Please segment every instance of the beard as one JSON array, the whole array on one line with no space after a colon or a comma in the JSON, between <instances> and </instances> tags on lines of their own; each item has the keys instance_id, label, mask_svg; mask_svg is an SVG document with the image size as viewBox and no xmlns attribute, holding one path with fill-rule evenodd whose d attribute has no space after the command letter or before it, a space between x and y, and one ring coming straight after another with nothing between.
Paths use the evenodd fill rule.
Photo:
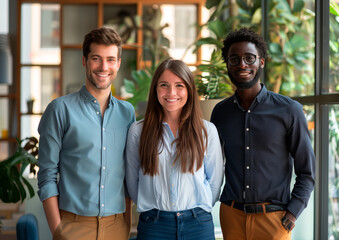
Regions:
<instances>
[{"instance_id":1,"label":"beard","mask_svg":"<svg viewBox=\"0 0 339 240\"><path fill-rule=\"evenodd\" d=\"M259 69L253 79L248 82L240 82L235 79L231 74L229 70L228 68L228 70L229 76L232 83L239 89L248 89L252 87L258 82L263 69L264 68L259 67Z\"/></svg>"},{"instance_id":2,"label":"beard","mask_svg":"<svg viewBox=\"0 0 339 240\"><path fill-rule=\"evenodd\" d=\"M92 76L96 73L95 72L91 72L90 69L91 68L86 68L86 74L87 78L91 85L92 85L97 89L106 89L110 87L113 82L113 81L116 76L116 75L112 73L114 72L110 72L111 76L111 78L109 82L107 82L107 84L102 86L98 80L97 82L94 76Z\"/></svg>"}]
</instances>

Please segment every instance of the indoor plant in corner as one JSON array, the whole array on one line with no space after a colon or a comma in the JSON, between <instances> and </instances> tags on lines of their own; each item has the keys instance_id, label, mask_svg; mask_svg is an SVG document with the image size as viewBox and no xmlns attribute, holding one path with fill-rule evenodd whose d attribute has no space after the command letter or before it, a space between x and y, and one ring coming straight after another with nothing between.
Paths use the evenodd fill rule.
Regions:
<instances>
[{"instance_id":1,"label":"indoor plant in corner","mask_svg":"<svg viewBox=\"0 0 339 240\"><path fill-rule=\"evenodd\" d=\"M203 118L209 121L213 109L216 104L223 99L233 93L232 85L228 77L226 65L223 60L221 54L220 50L218 51L214 50L211 56L211 59L202 64L197 67L198 74L195 76L195 80L197 88L198 95L201 97L200 102L201 109L203 114Z\"/></svg>"},{"instance_id":2,"label":"indoor plant in corner","mask_svg":"<svg viewBox=\"0 0 339 240\"><path fill-rule=\"evenodd\" d=\"M7 159L0 162L0 200L5 203L15 203L20 201L23 202L27 196L25 188L25 185L31 198L35 195L33 188L29 182L23 176L23 172L30 163L30 172L36 173L35 172L34 168L37 164L38 148L38 141L35 137L31 137L21 140L17 139L18 143L18 146L14 154L8 157ZM24 147L21 146L25 143Z\"/></svg>"},{"instance_id":3,"label":"indoor plant in corner","mask_svg":"<svg viewBox=\"0 0 339 240\"><path fill-rule=\"evenodd\" d=\"M38 150L38 141L35 137L31 137L21 140L17 139L18 146L14 154L4 160L0 162L0 201L7 203L16 203L20 201L23 202L27 197L26 191L24 186L26 186L28 190L29 194L31 198L35 195L33 188L29 182L23 177L23 172L30 163L30 172L35 174L35 169L34 169L37 164ZM2 228L2 223L0 219L0 233ZM21 146L25 143L24 147Z\"/></svg>"}]
</instances>

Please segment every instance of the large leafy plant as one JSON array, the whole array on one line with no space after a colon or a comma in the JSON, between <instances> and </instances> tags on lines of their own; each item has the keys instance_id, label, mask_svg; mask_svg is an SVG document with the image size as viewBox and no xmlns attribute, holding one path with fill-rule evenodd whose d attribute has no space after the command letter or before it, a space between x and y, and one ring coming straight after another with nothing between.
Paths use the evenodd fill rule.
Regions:
<instances>
[{"instance_id":1,"label":"large leafy plant","mask_svg":"<svg viewBox=\"0 0 339 240\"><path fill-rule=\"evenodd\" d=\"M266 69L267 73L266 84L269 89L273 91L288 95L307 94L313 89L314 77L312 66L314 58L314 21L315 13L311 11L307 5L307 0L290 1L291 0L270 0L268 3L268 40L267 38L269 56L266 60ZM199 39L195 44L199 47L205 44L214 45L215 49L221 49L223 40L229 31L244 27L250 28L261 34L262 29L261 0L255 0L251 1L243 0L236 0L235 3L227 5L225 0L206 0L206 7L212 10L212 14L207 23L202 26L210 30L211 36Z\"/></svg>"},{"instance_id":2,"label":"large leafy plant","mask_svg":"<svg viewBox=\"0 0 339 240\"><path fill-rule=\"evenodd\" d=\"M233 91L227 72L226 65L222 59L221 50L223 46L222 40L226 37L227 33L232 29L233 18L229 18L224 21L221 18L223 13L228 7L225 0L207 0L205 5L207 9L210 9L211 15L208 21L203 25L199 27L201 31L205 28L209 30L210 36L198 39L194 44L195 46L195 52L203 45L210 45L213 49L209 60L203 60L201 64L197 66L197 69L195 74L195 78L198 94L205 99L220 99L230 95Z\"/></svg>"},{"instance_id":3,"label":"large leafy plant","mask_svg":"<svg viewBox=\"0 0 339 240\"><path fill-rule=\"evenodd\" d=\"M226 65L222 59L220 51L214 50L211 56L210 60L205 61L205 63L199 65L197 68L198 75L195 76L195 78L198 94L206 99L218 99L223 98L232 93L233 91L227 72Z\"/></svg>"},{"instance_id":4,"label":"large leafy plant","mask_svg":"<svg viewBox=\"0 0 339 240\"><path fill-rule=\"evenodd\" d=\"M15 203L20 201L22 202L27 198L26 187L31 198L35 195L33 188L29 182L23 177L23 173L27 166L30 165L30 172L35 173L35 167L37 163L38 149L38 140L34 137L26 138L22 140L17 139L18 143L18 146L14 154L7 159L0 162L0 200L6 203ZM21 146L25 143L24 147Z\"/></svg>"},{"instance_id":5,"label":"large leafy plant","mask_svg":"<svg viewBox=\"0 0 339 240\"><path fill-rule=\"evenodd\" d=\"M270 0L268 3L268 40L267 38L269 56L266 62L267 79L266 84L269 89L286 95L309 94L313 90L314 76L313 72L314 48L314 20L315 14L306 4L308 0L289 1L291 0ZM237 22L237 27L249 27L261 34L261 21L262 21L260 0L249 2L245 0L237 0L238 9Z\"/></svg>"}]
</instances>

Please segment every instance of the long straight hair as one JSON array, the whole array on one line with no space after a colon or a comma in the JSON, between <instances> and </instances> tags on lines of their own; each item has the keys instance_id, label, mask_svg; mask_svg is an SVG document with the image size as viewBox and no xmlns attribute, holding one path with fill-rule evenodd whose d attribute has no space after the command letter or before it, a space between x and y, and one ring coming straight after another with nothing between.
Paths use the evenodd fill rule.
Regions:
<instances>
[{"instance_id":1,"label":"long straight hair","mask_svg":"<svg viewBox=\"0 0 339 240\"><path fill-rule=\"evenodd\" d=\"M143 128L141 134L139 149L139 153L141 161L141 167L145 175L153 176L159 174L159 156L163 147L163 122L165 114L161 104L159 103L157 95L157 87L159 79L165 70L168 70L183 80L187 89L188 95L187 101L181 112L179 122L178 136L172 144L176 143L176 154L173 166L179 161L181 170L184 173L189 172L193 174L195 169L197 170L201 168L203 163L204 155L207 145L208 140L207 132L203 122L197 93L192 73L186 64L182 61L169 58L162 62L156 70L152 79L145 116L143 123Z\"/></svg>"}]
</instances>

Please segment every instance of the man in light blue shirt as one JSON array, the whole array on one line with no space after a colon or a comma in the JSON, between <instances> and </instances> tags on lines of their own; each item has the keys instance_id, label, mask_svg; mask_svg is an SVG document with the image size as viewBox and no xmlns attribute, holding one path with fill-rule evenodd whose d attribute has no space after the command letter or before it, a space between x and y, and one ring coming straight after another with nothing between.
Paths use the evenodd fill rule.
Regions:
<instances>
[{"instance_id":1,"label":"man in light blue shirt","mask_svg":"<svg viewBox=\"0 0 339 240\"><path fill-rule=\"evenodd\" d=\"M107 28L100 28L92 31L85 36L83 47L83 56L82 63L86 70L86 78L85 85L78 92L58 98L50 103L43 115L38 130L40 135L39 152L38 193L43 204L48 223L54 239L118 239L128 239L130 223L130 215L126 210L130 209L129 205L125 206L125 202L131 204L127 197L125 200L124 183L125 171L124 152L127 133L130 126L135 120L134 110L131 104L124 101L118 100L111 95L111 85L117 74L121 61L121 38L114 30Z\"/></svg>"}]
</instances>

